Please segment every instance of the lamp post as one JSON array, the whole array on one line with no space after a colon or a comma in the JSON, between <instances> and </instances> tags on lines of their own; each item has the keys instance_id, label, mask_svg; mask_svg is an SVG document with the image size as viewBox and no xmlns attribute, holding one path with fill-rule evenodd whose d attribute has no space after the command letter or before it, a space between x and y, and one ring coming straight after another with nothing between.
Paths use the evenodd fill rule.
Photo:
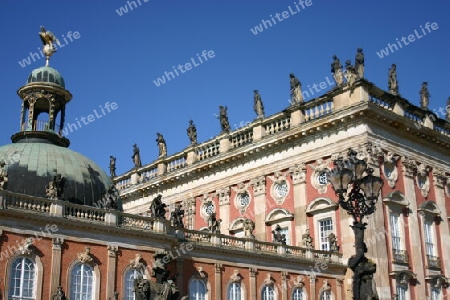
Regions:
<instances>
[{"instance_id":1,"label":"lamp post","mask_svg":"<svg viewBox=\"0 0 450 300\"><path fill-rule=\"evenodd\" d=\"M363 219L374 212L377 200L383 184L383 180L379 177L372 175L374 169L368 168L365 161L357 159L357 152L350 148L348 153L349 161L344 162L341 158L334 162L335 166L329 177L329 181L339 198L339 205L353 217L353 224L352 228L355 235L355 244L356 254L351 257L348 262L348 266L354 272L353 276L352 291L354 300L367 299L378 299L376 291L373 287L373 275L376 271L376 265L365 257L368 248L364 242L364 233L367 223L363 223Z\"/></svg>"}]
</instances>

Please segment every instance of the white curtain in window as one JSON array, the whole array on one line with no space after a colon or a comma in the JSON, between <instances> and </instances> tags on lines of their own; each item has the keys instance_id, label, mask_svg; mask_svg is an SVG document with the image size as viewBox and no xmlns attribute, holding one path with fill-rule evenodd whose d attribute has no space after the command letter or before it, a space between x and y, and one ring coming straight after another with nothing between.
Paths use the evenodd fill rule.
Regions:
<instances>
[{"instance_id":1,"label":"white curtain in window","mask_svg":"<svg viewBox=\"0 0 450 300\"><path fill-rule=\"evenodd\" d=\"M71 274L71 299L94 300L94 279L93 268L86 264L79 263L73 267Z\"/></svg>"},{"instance_id":2,"label":"white curtain in window","mask_svg":"<svg viewBox=\"0 0 450 300\"><path fill-rule=\"evenodd\" d=\"M274 290L273 287L269 286L265 286L262 291L262 300L275 300Z\"/></svg>"},{"instance_id":3,"label":"white curtain in window","mask_svg":"<svg viewBox=\"0 0 450 300\"><path fill-rule=\"evenodd\" d=\"M204 282L200 280L196 279L195 279L193 280L192 280L189 286L189 300L206 300L206 287Z\"/></svg>"},{"instance_id":4,"label":"white curtain in window","mask_svg":"<svg viewBox=\"0 0 450 300\"><path fill-rule=\"evenodd\" d=\"M292 300L303 300L303 294L302 289L299 288L295 288L292 294Z\"/></svg>"},{"instance_id":5,"label":"white curtain in window","mask_svg":"<svg viewBox=\"0 0 450 300\"><path fill-rule=\"evenodd\" d=\"M332 219L329 218L325 219L319 220L319 230L320 246L320 250L329 251L330 247L328 237L332 232L333 234L333 226Z\"/></svg>"},{"instance_id":6,"label":"white curtain in window","mask_svg":"<svg viewBox=\"0 0 450 300\"><path fill-rule=\"evenodd\" d=\"M241 287L240 283L232 282L234 283L230 283L228 287L228 300L241 300L241 296L242 290L241 292Z\"/></svg>"}]
</instances>

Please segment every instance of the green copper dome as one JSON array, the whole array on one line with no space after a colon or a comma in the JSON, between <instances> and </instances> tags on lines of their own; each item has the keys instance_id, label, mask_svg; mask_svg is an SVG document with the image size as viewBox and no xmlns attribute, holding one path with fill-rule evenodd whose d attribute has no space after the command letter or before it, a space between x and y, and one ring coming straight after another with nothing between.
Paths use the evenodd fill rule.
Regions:
<instances>
[{"instance_id":1,"label":"green copper dome","mask_svg":"<svg viewBox=\"0 0 450 300\"><path fill-rule=\"evenodd\" d=\"M50 143L34 142L19 142L0 147L0 160L5 161L8 174L8 179L6 190L33 196L46 197L46 191L45 187L56 173L60 174L66 179L63 197L66 201L86 205L93 205L102 199L103 193L109 189L113 184L111 180L103 170L92 161L84 156L67 148L54 145Z\"/></svg>"},{"instance_id":2,"label":"green copper dome","mask_svg":"<svg viewBox=\"0 0 450 300\"><path fill-rule=\"evenodd\" d=\"M65 83L63 78L60 73L56 70L50 67L46 66L38 68L32 71L27 80L27 84L34 83L53 83L65 88Z\"/></svg>"}]
</instances>

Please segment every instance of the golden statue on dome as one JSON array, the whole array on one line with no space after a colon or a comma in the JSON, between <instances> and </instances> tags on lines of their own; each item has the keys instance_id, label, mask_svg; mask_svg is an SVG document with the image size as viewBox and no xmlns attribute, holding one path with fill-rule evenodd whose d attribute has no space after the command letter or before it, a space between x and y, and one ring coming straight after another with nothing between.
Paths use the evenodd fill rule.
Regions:
<instances>
[{"instance_id":1,"label":"golden statue on dome","mask_svg":"<svg viewBox=\"0 0 450 300\"><path fill-rule=\"evenodd\" d=\"M46 30L44 26L41 26L40 29L39 35L41 39L44 46L43 47L43 52L46 56L46 66L50 65L49 64L50 56L54 54L56 51L56 47L55 43L58 44L59 42L52 32Z\"/></svg>"}]
</instances>

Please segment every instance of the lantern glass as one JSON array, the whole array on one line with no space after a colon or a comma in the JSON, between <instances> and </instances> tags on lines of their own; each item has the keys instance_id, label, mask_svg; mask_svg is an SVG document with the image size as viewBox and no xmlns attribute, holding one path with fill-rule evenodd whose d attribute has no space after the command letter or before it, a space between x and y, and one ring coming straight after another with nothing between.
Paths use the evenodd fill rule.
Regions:
<instances>
[{"instance_id":1,"label":"lantern glass","mask_svg":"<svg viewBox=\"0 0 450 300\"><path fill-rule=\"evenodd\" d=\"M368 175L361 179L363 180L361 181L360 187L363 191L366 196L366 198L371 200L377 198L383 185L383 180L379 177L371 175Z\"/></svg>"}]
</instances>

